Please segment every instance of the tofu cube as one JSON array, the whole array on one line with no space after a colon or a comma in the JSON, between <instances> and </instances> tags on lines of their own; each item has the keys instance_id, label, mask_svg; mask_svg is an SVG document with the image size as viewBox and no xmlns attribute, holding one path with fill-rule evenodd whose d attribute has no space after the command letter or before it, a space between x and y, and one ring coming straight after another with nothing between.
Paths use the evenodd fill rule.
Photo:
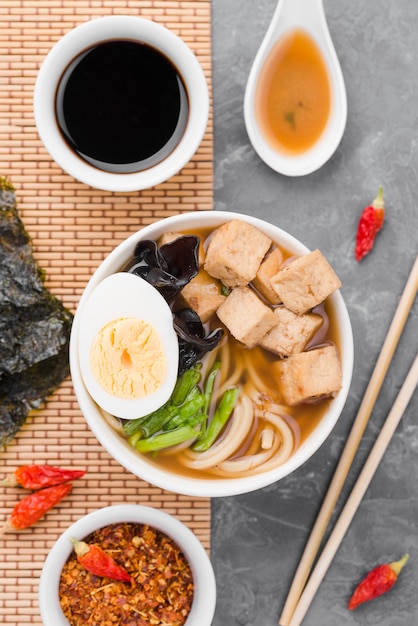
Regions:
<instances>
[{"instance_id":1,"label":"tofu cube","mask_svg":"<svg viewBox=\"0 0 418 626\"><path fill-rule=\"evenodd\" d=\"M197 275L183 289L180 295L186 306L192 308L199 316L203 323L207 322L213 315L226 298L221 292L221 285L219 281L209 276L205 270L201 269Z\"/></svg>"},{"instance_id":2,"label":"tofu cube","mask_svg":"<svg viewBox=\"0 0 418 626\"><path fill-rule=\"evenodd\" d=\"M260 345L266 349L275 353L282 357L285 357L302 352L310 340L321 326L323 322L323 318L319 315L309 313L297 315L282 305L273 310L279 321L277 325L261 339Z\"/></svg>"},{"instance_id":3,"label":"tofu cube","mask_svg":"<svg viewBox=\"0 0 418 626\"><path fill-rule=\"evenodd\" d=\"M272 304L279 304L281 301L280 297L271 285L271 278L277 274L283 261L283 254L279 248L274 248L270 254L263 260L253 281L254 286L266 299L266 300Z\"/></svg>"},{"instance_id":4,"label":"tofu cube","mask_svg":"<svg viewBox=\"0 0 418 626\"><path fill-rule=\"evenodd\" d=\"M234 337L249 348L254 347L266 333L270 330L278 323L278 319L271 308L262 302L255 292L249 287L234 288L217 311L218 318L220 319Z\"/></svg>"},{"instance_id":5,"label":"tofu cube","mask_svg":"<svg viewBox=\"0 0 418 626\"><path fill-rule=\"evenodd\" d=\"M317 399L334 395L342 386L342 374L340 361L335 347L330 345L297 354L272 364L278 379L278 385L283 398L288 405L292 406L307 402L311 402Z\"/></svg>"},{"instance_id":6,"label":"tofu cube","mask_svg":"<svg viewBox=\"0 0 418 626\"><path fill-rule=\"evenodd\" d=\"M298 314L304 313L321 303L334 291L341 287L341 282L328 262L319 250L315 250L293 261L281 269L271 280L271 285L287 308Z\"/></svg>"},{"instance_id":7,"label":"tofu cube","mask_svg":"<svg viewBox=\"0 0 418 626\"><path fill-rule=\"evenodd\" d=\"M272 242L271 239L251 224L240 220L231 220L218 228L213 234L208 246L204 268L211 276L219 279L227 286L232 287L245 286L254 279L261 263Z\"/></svg>"}]
</instances>

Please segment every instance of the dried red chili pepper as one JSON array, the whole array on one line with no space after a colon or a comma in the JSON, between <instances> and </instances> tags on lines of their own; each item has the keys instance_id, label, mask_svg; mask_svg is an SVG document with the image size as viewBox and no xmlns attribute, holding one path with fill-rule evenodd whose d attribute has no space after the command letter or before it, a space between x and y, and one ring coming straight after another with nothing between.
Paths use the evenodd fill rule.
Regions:
<instances>
[{"instance_id":1,"label":"dried red chili pepper","mask_svg":"<svg viewBox=\"0 0 418 626\"><path fill-rule=\"evenodd\" d=\"M91 573L95 575L125 582L131 582L131 577L127 571L116 563L113 558L97 545L93 544L90 545L85 542L71 538L79 563L87 570Z\"/></svg>"},{"instance_id":2,"label":"dried red chili pepper","mask_svg":"<svg viewBox=\"0 0 418 626\"><path fill-rule=\"evenodd\" d=\"M355 256L357 261L360 261L365 255L369 253L373 246L377 232L382 228L385 215L385 210L383 196L383 188L379 186L378 194L370 206L365 207L361 215L358 225L356 237Z\"/></svg>"},{"instance_id":3,"label":"dried red chili pepper","mask_svg":"<svg viewBox=\"0 0 418 626\"><path fill-rule=\"evenodd\" d=\"M17 503L4 527L0 531L5 532L13 530L19 530L27 528L36 522L50 509L66 496L72 488L72 483L64 483L37 491L27 496Z\"/></svg>"},{"instance_id":4,"label":"dried red chili pepper","mask_svg":"<svg viewBox=\"0 0 418 626\"><path fill-rule=\"evenodd\" d=\"M348 604L348 609L353 610L363 603L371 600L385 593L392 588L396 581L401 570L409 558L407 554L398 561L380 565L373 569L369 573L359 584L355 590Z\"/></svg>"},{"instance_id":5,"label":"dried red chili pepper","mask_svg":"<svg viewBox=\"0 0 418 626\"><path fill-rule=\"evenodd\" d=\"M11 474L7 476L4 480L0 481L0 486L8 486L13 487L20 486L29 489L35 490L71 481L82 477L86 473L85 470L73 470L65 469L49 465L24 465L19 467Z\"/></svg>"}]
</instances>

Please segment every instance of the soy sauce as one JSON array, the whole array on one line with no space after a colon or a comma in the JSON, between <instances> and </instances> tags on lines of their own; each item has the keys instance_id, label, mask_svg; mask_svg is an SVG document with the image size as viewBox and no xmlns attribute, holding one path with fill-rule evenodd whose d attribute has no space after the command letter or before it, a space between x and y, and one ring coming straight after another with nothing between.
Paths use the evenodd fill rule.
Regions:
<instances>
[{"instance_id":1,"label":"soy sauce","mask_svg":"<svg viewBox=\"0 0 418 626\"><path fill-rule=\"evenodd\" d=\"M102 42L83 52L71 62L61 78L56 95L56 113L58 125L66 141L75 152L86 161L98 168L106 171L124 173L140 171L157 164L169 155L181 139L187 123L188 113L188 98L181 76L171 61L160 52L147 44L124 40Z\"/></svg>"}]
</instances>

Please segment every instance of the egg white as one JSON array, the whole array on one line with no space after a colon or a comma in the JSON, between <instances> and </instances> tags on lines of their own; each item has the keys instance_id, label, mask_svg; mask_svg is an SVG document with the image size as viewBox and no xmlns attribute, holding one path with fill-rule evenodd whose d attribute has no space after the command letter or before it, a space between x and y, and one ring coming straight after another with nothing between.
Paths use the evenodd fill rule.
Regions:
<instances>
[{"instance_id":1,"label":"egg white","mask_svg":"<svg viewBox=\"0 0 418 626\"><path fill-rule=\"evenodd\" d=\"M86 301L81 312L79 324L79 361L81 374L86 388L94 400L102 409L115 416L126 419L134 419L148 414L159 408L169 399L177 379L179 354L178 339L173 326L172 314L169 305L160 293L150 284L138 276L125 272L121 272L111 275L98 284ZM105 391L93 374L90 359L92 344L100 330L108 323L123 317L131 317L143 320L156 330L160 338L164 355L167 361L167 373L165 379L155 392L142 398L132 399L121 399Z\"/></svg>"}]
</instances>

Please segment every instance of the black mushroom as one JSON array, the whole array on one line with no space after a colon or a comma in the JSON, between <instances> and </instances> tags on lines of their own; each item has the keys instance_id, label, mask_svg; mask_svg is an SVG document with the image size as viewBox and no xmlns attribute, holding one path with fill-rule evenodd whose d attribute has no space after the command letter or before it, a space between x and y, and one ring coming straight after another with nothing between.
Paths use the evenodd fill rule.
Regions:
<instances>
[{"instance_id":1,"label":"black mushroom","mask_svg":"<svg viewBox=\"0 0 418 626\"><path fill-rule=\"evenodd\" d=\"M154 240L142 240L135 246L134 259L126 271L138 275L156 288L168 303L172 303L181 291L197 274L199 270L199 249L200 239L194 235L185 235L159 247ZM173 313L173 325L178 337L179 345L179 375L194 365L205 353L214 349L223 336L223 329L217 329L207 334L198 314L190 308L183 308Z\"/></svg>"},{"instance_id":2,"label":"black mushroom","mask_svg":"<svg viewBox=\"0 0 418 626\"><path fill-rule=\"evenodd\" d=\"M186 370L191 368L205 353L214 349L222 338L223 334L223 329L217 329L207 334L205 330L198 314L190 308L184 308L176 311L173 315L173 323L178 337L179 345L179 376Z\"/></svg>"},{"instance_id":3,"label":"black mushroom","mask_svg":"<svg viewBox=\"0 0 418 626\"><path fill-rule=\"evenodd\" d=\"M191 235L184 235L169 243L163 245L159 248L156 242L151 240L140 241L135 248L133 263L128 271L143 278L158 290L167 302L171 302L191 279L195 277L199 270L198 254L200 241L198 237Z\"/></svg>"}]
</instances>

